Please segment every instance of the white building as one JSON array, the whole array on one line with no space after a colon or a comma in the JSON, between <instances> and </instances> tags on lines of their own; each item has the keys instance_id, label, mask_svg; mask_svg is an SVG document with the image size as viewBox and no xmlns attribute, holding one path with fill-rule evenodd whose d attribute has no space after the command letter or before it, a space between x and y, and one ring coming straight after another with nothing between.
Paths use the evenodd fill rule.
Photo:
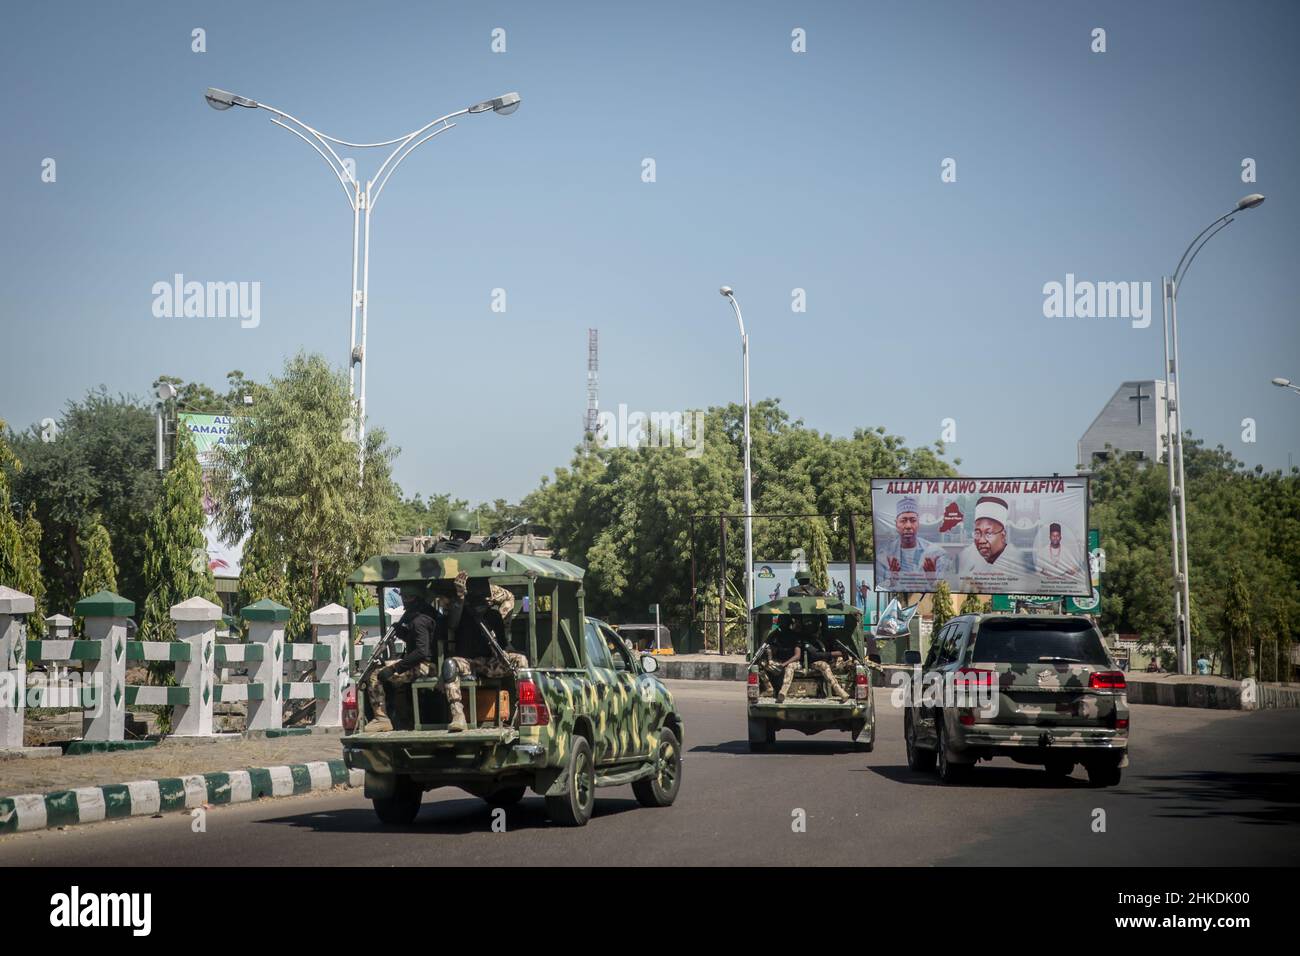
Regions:
<instances>
[{"instance_id":1,"label":"white building","mask_svg":"<svg viewBox=\"0 0 1300 956\"><path fill-rule=\"evenodd\" d=\"M1166 386L1163 380L1125 381L1121 384L1080 439L1078 445L1078 466L1085 471L1094 470L1097 462L1113 455L1120 454L1148 461L1158 461L1163 457L1166 432Z\"/></svg>"}]
</instances>

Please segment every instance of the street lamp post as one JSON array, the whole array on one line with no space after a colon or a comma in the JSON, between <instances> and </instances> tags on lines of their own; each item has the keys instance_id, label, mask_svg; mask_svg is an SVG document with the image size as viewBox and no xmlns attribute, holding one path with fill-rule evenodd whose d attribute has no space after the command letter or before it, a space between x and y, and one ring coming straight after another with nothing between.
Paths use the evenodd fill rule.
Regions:
<instances>
[{"instance_id":1,"label":"street lamp post","mask_svg":"<svg viewBox=\"0 0 1300 956\"><path fill-rule=\"evenodd\" d=\"M1186 271L1209 239L1232 222L1237 213L1259 206L1266 198L1260 194L1250 194L1240 199L1231 211L1221 216L1200 232L1183 253L1171 277L1162 277L1164 329L1167 462L1169 474L1172 549L1175 584L1175 621L1177 630L1178 672L1186 674L1191 672L1190 643L1190 578L1188 565L1185 478L1181 419L1183 399L1181 386L1177 316L1177 297Z\"/></svg>"},{"instance_id":2,"label":"street lamp post","mask_svg":"<svg viewBox=\"0 0 1300 956\"><path fill-rule=\"evenodd\" d=\"M357 398L355 438L358 445L359 471L364 472L366 378L366 348L368 325L368 287L371 213L387 181L397 167L415 148L457 125L450 121L462 115L487 112L508 115L518 109L521 99L518 93L508 93L445 115L402 136L382 142L358 143L341 140L320 132L280 109L222 90L210 88L204 94L206 102L214 109L223 111L235 106L269 111L273 124L283 127L308 143L328 164L343 188L354 214L349 359L349 395ZM331 144L362 149L393 147L373 178L361 184L350 165L341 158ZM360 343L357 334L358 308L360 312ZM358 288L358 272L362 282Z\"/></svg>"},{"instance_id":3,"label":"street lamp post","mask_svg":"<svg viewBox=\"0 0 1300 956\"><path fill-rule=\"evenodd\" d=\"M1300 386L1295 385L1288 379L1280 377L1276 377L1271 380L1273 385L1289 389L1300 393Z\"/></svg>"},{"instance_id":4,"label":"street lamp post","mask_svg":"<svg viewBox=\"0 0 1300 956\"><path fill-rule=\"evenodd\" d=\"M744 483L743 492L745 516L744 520L746 631L749 647L753 647L753 579L752 503L751 499L752 483L750 452L750 401L748 340L740 308L731 287L723 285L719 291L732 305L738 322L742 345L743 385L743 439ZM724 649L720 646L719 653Z\"/></svg>"}]
</instances>

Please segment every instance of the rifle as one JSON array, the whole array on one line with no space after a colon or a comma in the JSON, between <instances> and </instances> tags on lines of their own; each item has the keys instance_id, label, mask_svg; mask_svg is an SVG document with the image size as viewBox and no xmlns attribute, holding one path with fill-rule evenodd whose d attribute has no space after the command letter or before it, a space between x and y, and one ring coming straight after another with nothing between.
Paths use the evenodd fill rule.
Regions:
<instances>
[{"instance_id":1,"label":"rifle","mask_svg":"<svg viewBox=\"0 0 1300 956\"><path fill-rule=\"evenodd\" d=\"M482 621L481 617L475 615L475 619L488 642L494 654L510 672L513 676L517 673L516 668L497 640L495 635L489 627Z\"/></svg>"},{"instance_id":2,"label":"rifle","mask_svg":"<svg viewBox=\"0 0 1300 956\"><path fill-rule=\"evenodd\" d=\"M749 662L751 665L761 660L764 655L770 651L770 642L764 642L757 650Z\"/></svg>"},{"instance_id":3,"label":"rifle","mask_svg":"<svg viewBox=\"0 0 1300 956\"><path fill-rule=\"evenodd\" d=\"M357 680L356 684L364 689L366 682L371 674L382 662L396 635L397 627L401 622L399 621L390 626L388 631L375 646L373 653Z\"/></svg>"},{"instance_id":4,"label":"rifle","mask_svg":"<svg viewBox=\"0 0 1300 956\"><path fill-rule=\"evenodd\" d=\"M484 550L497 550L507 543L522 529L530 524L530 519L526 518L516 524L493 535L486 536L483 541Z\"/></svg>"}]
</instances>

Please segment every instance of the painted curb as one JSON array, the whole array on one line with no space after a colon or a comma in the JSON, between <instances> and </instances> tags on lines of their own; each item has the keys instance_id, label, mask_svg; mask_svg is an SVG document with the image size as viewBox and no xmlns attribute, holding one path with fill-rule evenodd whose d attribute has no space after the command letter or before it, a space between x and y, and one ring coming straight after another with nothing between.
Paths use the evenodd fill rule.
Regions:
<instances>
[{"instance_id":1,"label":"painted curb","mask_svg":"<svg viewBox=\"0 0 1300 956\"><path fill-rule=\"evenodd\" d=\"M362 787L365 771L348 769L341 759L271 767L209 773L73 789L0 798L0 834L13 833L193 809L206 805L216 806L247 802L262 797L282 797L331 789L336 786Z\"/></svg>"}]
</instances>

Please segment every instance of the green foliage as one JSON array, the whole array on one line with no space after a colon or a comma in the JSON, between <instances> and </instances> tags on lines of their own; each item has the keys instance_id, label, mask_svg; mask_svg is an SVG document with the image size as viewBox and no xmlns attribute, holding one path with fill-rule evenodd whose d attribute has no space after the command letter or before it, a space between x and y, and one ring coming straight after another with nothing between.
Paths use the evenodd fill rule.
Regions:
<instances>
[{"instance_id":1,"label":"green foliage","mask_svg":"<svg viewBox=\"0 0 1300 956\"><path fill-rule=\"evenodd\" d=\"M819 517L809 520L810 534L808 552L808 567L813 587L824 591L828 589L830 584L828 565L830 561L829 544L825 520Z\"/></svg>"},{"instance_id":2,"label":"green foliage","mask_svg":"<svg viewBox=\"0 0 1300 956\"><path fill-rule=\"evenodd\" d=\"M936 586L936 589L932 596L933 614L933 628L935 633L954 616L951 607L951 593L946 580L940 580Z\"/></svg>"},{"instance_id":3,"label":"green foliage","mask_svg":"<svg viewBox=\"0 0 1300 956\"><path fill-rule=\"evenodd\" d=\"M116 594L117 586L117 570L113 559L111 539L107 530L102 523L101 515L94 513L88 521L81 540L81 546L83 554L83 573L78 597L84 598L105 589Z\"/></svg>"},{"instance_id":4,"label":"green foliage","mask_svg":"<svg viewBox=\"0 0 1300 956\"><path fill-rule=\"evenodd\" d=\"M164 478L162 492L153 511L146 535L145 577L150 589L146 598L140 625L141 640L175 640L175 628L169 612L173 605L197 596L216 602L215 582L208 566L204 534L203 483L194 443L187 429L178 429L172 465Z\"/></svg>"},{"instance_id":5,"label":"green foliage","mask_svg":"<svg viewBox=\"0 0 1300 956\"><path fill-rule=\"evenodd\" d=\"M982 613L984 605L976 594L968 593L962 603L959 609L959 614L963 615L968 614L975 614Z\"/></svg>"},{"instance_id":6,"label":"green foliage","mask_svg":"<svg viewBox=\"0 0 1300 956\"><path fill-rule=\"evenodd\" d=\"M1229 675L1235 678L1248 676L1247 651L1252 642L1253 627L1250 596L1245 577L1240 566L1233 564L1223 607L1222 627L1227 647Z\"/></svg>"},{"instance_id":7,"label":"green foliage","mask_svg":"<svg viewBox=\"0 0 1300 956\"><path fill-rule=\"evenodd\" d=\"M1255 622L1296 619L1300 603L1300 474L1250 472L1221 446L1210 450L1189 435L1184 437L1191 604L1192 657L1221 658L1226 666L1244 677L1248 660L1245 651L1259 636L1248 629L1229 644L1226 623L1229 609L1235 617L1245 613ZM1092 518L1107 552L1101 621L1103 630L1137 635L1142 644L1175 643L1168 474L1163 462L1142 464L1123 458L1103 463L1094 474ZM1229 596L1238 603L1229 608Z\"/></svg>"},{"instance_id":8,"label":"green foliage","mask_svg":"<svg viewBox=\"0 0 1300 956\"><path fill-rule=\"evenodd\" d=\"M696 521L696 595L691 592L691 516L743 513L743 408L737 403L705 412L703 446L694 458L680 448L578 448L570 467L558 469L521 503L519 510L535 520L559 555L586 568L587 608L616 621L641 620L649 604L661 603L666 621L680 628L690 621L693 596L700 617L715 620L719 574L718 519ZM908 449L898 437L860 428L849 439L824 435L791 420L775 399L754 404L751 416L754 509L756 513L869 514L871 476L921 477L954 475L952 467L930 448ZM768 519L754 522L755 558L787 561L796 548L808 549L812 532L806 519ZM739 519L727 527L727 581L743 580L743 528ZM820 522L829 555L848 556L848 523L842 519L835 528ZM870 521L858 519L858 554L871 553Z\"/></svg>"},{"instance_id":9,"label":"green foliage","mask_svg":"<svg viewBox=\"0 0 1300 956\"><path fill-rule=\"evenodd\" d=\"M342 602L345 577L366 558L387 549L396 535L397 489L389 474L394 451L380 428L366 431L363 478L358 481L358 446L351 438L354 413L345 375L331 368L322 356L300 354L286 363L282 375L265 385L252 385L255 415L235 419L228 444L217 449L211 492L219 503L220 529L225 540L234 542L254 530L256 541L250 541L252 580L245 585L246 596L272 597L292 609L287 631L290 637L308 633L310 612L328 602Z\"/></svg>"},{"instance_id":10,"label":"green foliage","mask_svg":"<svg viewBox=\"0 0 1300 956\"><path fill-rule=\"evenodd\" d=\"M51 608L69 614L79 594L84 571L83 532L87 516L98 512L112 543L112 558L118 573L118 593L140 604L148 590L143 578L145 530L160 488L155 449L155 421L153 411L130 397L111 397L102 388L90 391L81 402L69 402L45 441L37 425L14 437L14 449L24 466L11 476L14 503L41 525L41 566Z\"/></svg>"},{"instance_id":11,"label":"green foliage","mask_svg":"<svg viewBox=\"0 0 1300 956\"><path fill-rule=\"evenodd\" d=\"M9 475L21 472L23 465L11 447L6 422L0 418L0 585L11 587L34 598L36 608L27 621L29 635L36 639L44 635L44 604L45 586L41 571L40 554L41 527L29 508L21 519L14 513Z\"/></svg>"}]
</instances>

